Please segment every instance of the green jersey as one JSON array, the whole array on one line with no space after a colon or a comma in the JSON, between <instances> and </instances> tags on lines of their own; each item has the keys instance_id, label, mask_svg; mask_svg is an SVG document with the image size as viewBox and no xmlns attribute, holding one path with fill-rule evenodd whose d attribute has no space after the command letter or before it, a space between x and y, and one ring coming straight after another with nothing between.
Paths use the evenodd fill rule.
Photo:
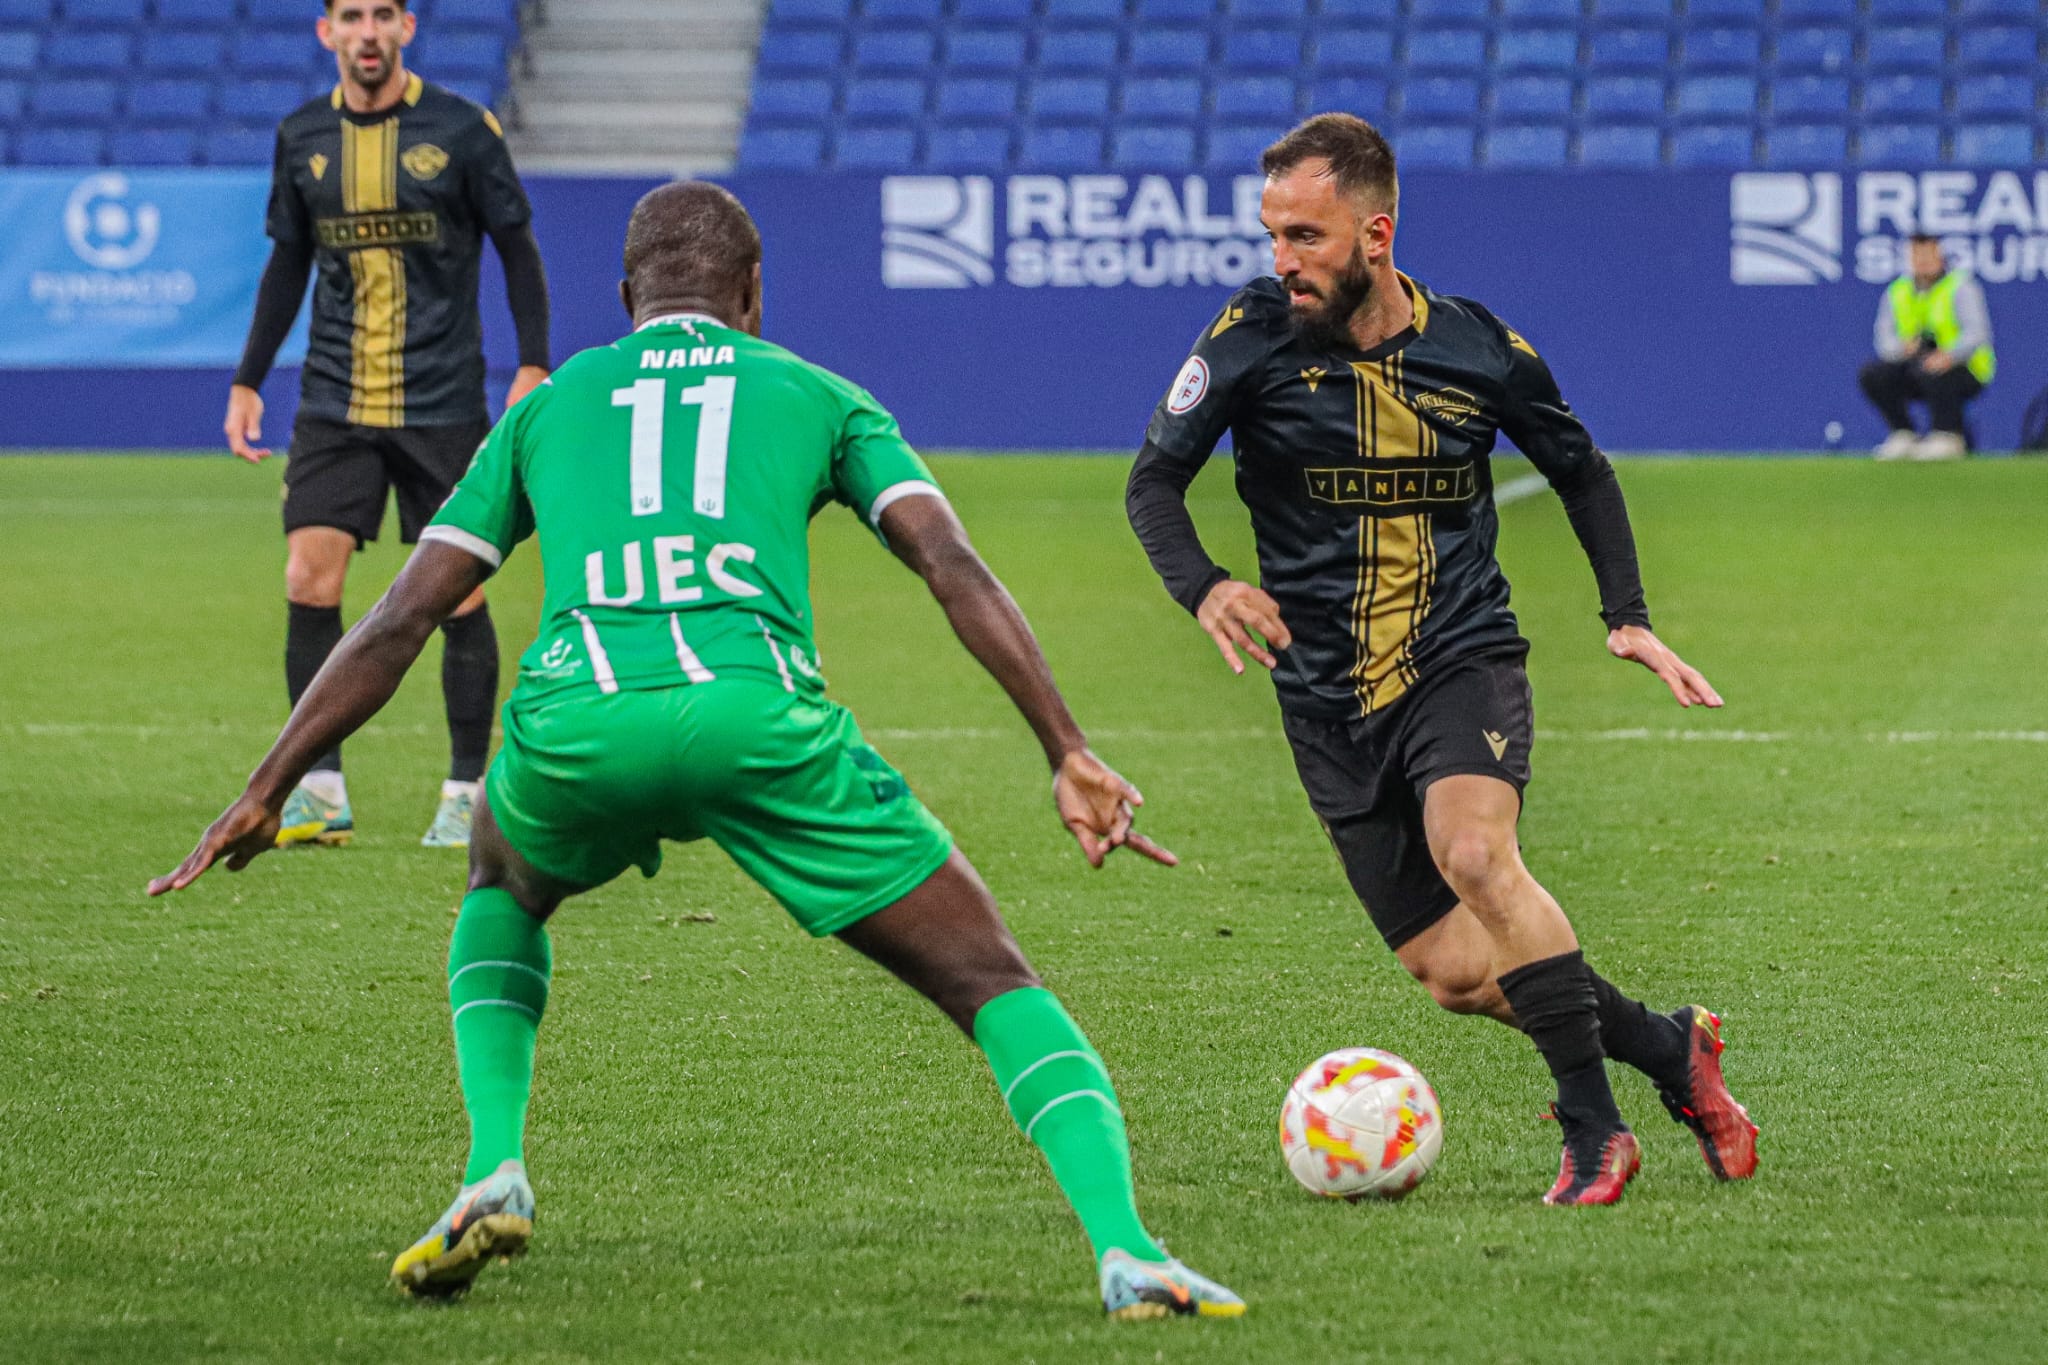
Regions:
<instances>
[{"instance_id":1,"label":"green jersey","mask_svg":"<svg viewBox=\"0 0 2048 1365\"><path fill-rule=\"evenodd\" d=\"M545 587L540 633L522 658L514 703L574 690L606 693L664 688L731 677L767 681L810 698L823 696L809 597L808 522L826 503L841 501L877 528L882 510L904 495L940 493L891 415L860 387L781 348L698 314L656 318L615 344L578 353L499 422L422 538L456 545L495 566L521 541L538 532Z\"/></svg>"}]
</instances>

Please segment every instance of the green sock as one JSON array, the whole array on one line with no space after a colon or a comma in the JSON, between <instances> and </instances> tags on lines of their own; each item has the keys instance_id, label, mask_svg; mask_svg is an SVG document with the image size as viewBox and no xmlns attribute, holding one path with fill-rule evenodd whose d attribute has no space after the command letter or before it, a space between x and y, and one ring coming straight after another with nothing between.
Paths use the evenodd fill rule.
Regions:
<instances>
[{"instance_id":1,"label":"green sock","mask_svg":"<svg viewBox=\"0 0 2048 1365\"><path fill-rule=\"evenodd\" d=\"M1055 1179L1081 1221L1098 1260L1111 1249L1120 1249L1142 1260L1168 1259L1148 1234L1137 1213L1126 1130L1115 1092L1102 1060L1056 998L1045 989L1029 988L1008 992L984 1004L974 1019L973 1038L983 1049L1012 1116L1028 1138L1044 1151Z\"/></svg>"},{"instance_id":2,"label":"green sock","mask_svg":"<svg viewBox=\"0 0 2048 1365\"><path fill-rule=\"evenodd\" d=\"M465 1185L486 1177L507 1160L523 1160L523 1138L539 1023L547 1001L552 953L543 923L525 912L508 892L494 888L470 891L463 901L450 946L448 985L461 1086L472 1130Z\"/></svg>"}]
</instances>

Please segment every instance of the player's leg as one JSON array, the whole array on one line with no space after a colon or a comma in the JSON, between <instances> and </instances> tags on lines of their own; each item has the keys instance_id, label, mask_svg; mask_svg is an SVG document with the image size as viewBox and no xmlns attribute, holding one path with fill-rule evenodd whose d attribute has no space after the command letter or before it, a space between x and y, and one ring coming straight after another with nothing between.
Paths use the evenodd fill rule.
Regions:
<instances>
[{"instance_id":1,"label":"player's leg","mask_svg":"<svg viewBox=\"0 0 2048 1365\"><path fill-rule=\"evenodd\" d=\"M450 763L433 820L421 843L430 847L461 847L467 843L481 779L487 764L499 683L499 646L484 590L481 586L443 625L442 687L450 741ZM462 476L488 430L488 424L409 429L392 434L386 466L395 491L403 542L411 545Z\"/></svg>"},{"instance_id":2,"label":"player's leg","mask_svg":"<svg viewBox=\"0 0 2048 1365\"><path fill-rule=\"evenodd\" d=\"M900 900L839 930L839 937L927 997L982 1048L1009 1111L1027 1139L1039 1146L1092 1245L1101 1277L1106 1309L1118 1317L1154 1317L1176 1312L1235 1317L1245 1306L1235 1295L1171 1260L1148 1233L1137 1212L1128 1142L1119 1102L1104 1062L1055 996L1041 985L1002 919L988 889L957 849L932 875Z\"/></svg>"},{"instance_id":3,"label":"player's leg","mask_svg":"<svg viewBox=\"0 0 2048 1365\"><path fill-rule=\"evenodd\" d=\"M1917 393L1911 361L1872 360L1859 371L1859 387L1887 423L1888 435L1875 451L1881 459L1900 459L1910 451L1917 437L1909 406Z\"/></svg>"},{"instance_id":4,"label":"player's leg","mask_svg":"<svg viewBox=\"0 0 2048 1365\"><path fill-rule=\"evenodd\" d=\"M287 543L287 608L286 677L289 699L295 706L343 634L341 603L351 555L378 532L386 490L382 468L363 428L301 416L295 424L284 477L284 521ZM278 838L280 846L346 843L353 829L338 747L317 759L303 782L288 798Z\"/></svg>"},{"instance_id":5,"label":"player's leg","mask_svg":"<svg viewBox=\"0 0 2048 1365\"><path fill-rule=\"evenodd\" d=\"M1965 366L1956 365L1938 374L1922 373L1918 382L1929 411L1928 431L1913 453L1920 459L1950 459L1963 457L1968 449L1964 416L1965 404L1981 391L1982 385Z\"/></svg>"}]
</instances>

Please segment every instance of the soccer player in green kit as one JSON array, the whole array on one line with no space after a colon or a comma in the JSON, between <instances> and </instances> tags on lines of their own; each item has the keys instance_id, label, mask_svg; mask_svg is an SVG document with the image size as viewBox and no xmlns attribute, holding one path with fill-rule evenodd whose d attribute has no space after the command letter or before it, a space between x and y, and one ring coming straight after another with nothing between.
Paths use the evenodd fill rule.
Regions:
<instances>
[{"instance_id":1,"label":"soccer player in green kit","mask_svg":"<svg viewBox=\"0 0 2048 1365\"><path fill-rule=\"evenodd\" d=\"M1122 1318L1241 1315L1242 1300L1165 1255L1137 1217L1123 1117L1101 1058L1029 967L981 880L942 827L862 737L850 713L826 699L809 627L807 523L827 501L847 503L926 581L959 637L1022 711L1053 765L1056 808L1093 866L1122 846L1171 865L1173 857L1130 827L1139 793L1089 751L1019 610L988 569L892 417L860 388L759 339L761 239L741 204L722 188L687 181L655 189L638 204L628 225L622 298L637 330L614 344L578 354L498 424L386 596L334 650L242 795L151 894L187 887L218 859L236 871L273 845L283 801L310 763L378 712L434 630L526 537L539 533L546 590L539 636L525 654L473 830L469 886L449 949L449 994L472 1147L462 1189L445 1215L393 1264L393 1280L416 1295L460 1294L490 1260L526 1249L534 1211L521 1148L538 1030L552 963L544 921L564 900L637 867L654 874L662 840L713 839L815 936L836 935L928 997L982 1047L1011 1114L1044 1155L1093 1245L1105 1311Z\"/></svg>"}]
</instances>

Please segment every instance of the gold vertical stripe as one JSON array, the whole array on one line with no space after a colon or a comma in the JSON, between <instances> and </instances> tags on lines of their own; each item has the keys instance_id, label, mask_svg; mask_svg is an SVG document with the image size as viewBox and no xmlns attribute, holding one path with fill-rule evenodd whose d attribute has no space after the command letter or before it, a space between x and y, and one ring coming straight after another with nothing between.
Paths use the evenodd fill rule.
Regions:
<instances>
[{"instance_id":1,"label":"gold vertical stripe","mask_svg":"<svg viewBox=\"0 0 2048 1365\"><path fill-rule=\"evenodd\" d=\"M353 287L350 421L362 425L393 428L404 424L403 348L407 305L404 255L400 248L361 248L348 254ZM398 119L390 118L368 126L342 120L342 190L346 213L391 211L398 207L397 184Z\"/></svg>"},{"instance_id":2,"label":"gold vertical stripe","mask_svg":"<svg viewBox=\"0 0 2048 1365\"><path fill-rule=\"evenodd\" d=\"M1412 646L1426 612L1436 569L1432 516L1423 513L1404 516L1360 517L1358 533L1359 566L1353 608L1355 662L1350 675L1363 715L1369 715L1399 699L1417 679ZM1417 411L1401 399L1404 368L1399 352L1378 362L1353 362L1358 406L1356 421L1362 459L1416 460L1436 452L1436 436Z\"/></svg>"}]
</instances>

